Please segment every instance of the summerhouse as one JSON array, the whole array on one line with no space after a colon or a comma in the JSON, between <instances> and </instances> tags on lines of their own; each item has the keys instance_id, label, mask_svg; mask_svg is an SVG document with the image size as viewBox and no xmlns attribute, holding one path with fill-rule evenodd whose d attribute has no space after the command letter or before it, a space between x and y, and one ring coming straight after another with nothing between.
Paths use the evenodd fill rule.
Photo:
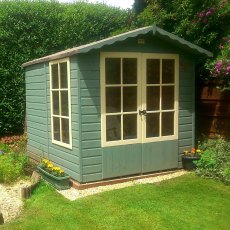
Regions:
<instances>
[{"instance_id":1,"label":"summerhouse","mask_svg":"<svg viewBox=\"0 0 230 230\"><path fill-rule=\"evenodd\" d=\"M171 169L181 168L181 154L184 149L194 147L195 137L195 59L211 57L211 53L154 25L135 30L95 42L66 50L25 63L24 64L26 80L26 109L27 113L28 153L33 159L47 158L59 165L75 180L81 183L103 180L131 175L137 175Z\"/></svg>"}]
</instances>

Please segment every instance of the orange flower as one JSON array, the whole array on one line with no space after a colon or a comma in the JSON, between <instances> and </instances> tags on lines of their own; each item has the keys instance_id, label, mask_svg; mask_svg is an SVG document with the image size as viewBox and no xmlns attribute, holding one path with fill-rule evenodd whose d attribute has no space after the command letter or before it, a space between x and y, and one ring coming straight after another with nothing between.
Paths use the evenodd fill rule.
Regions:
<instances>
[{"instance_id":1,"label":"orange flower","mask_svg":"<svg viewBox=\"0 0 230 230\"><path fill-rule=\"evenodd\" d=\"M192 153L196 153L196 149L194 148L192 148L191 151Z\"/></svg>"}]
</instances>

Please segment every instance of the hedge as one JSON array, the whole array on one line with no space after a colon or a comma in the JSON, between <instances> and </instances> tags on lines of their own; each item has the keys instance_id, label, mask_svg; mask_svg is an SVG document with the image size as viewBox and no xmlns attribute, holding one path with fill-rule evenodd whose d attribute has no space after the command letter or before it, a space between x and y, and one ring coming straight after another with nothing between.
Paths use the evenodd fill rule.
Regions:
<instances>
[{"instance_id":1,"label":"hedge","mask_svg":"<svg viewBox=\"0 0 230 230\"><path fill-rule=\"evenodd\" d=\"M127 11L112 7L109 7L103 4L76 3L72 4L43 1L0 1L0 77L1 81L0 88L0 136L22 133L24 128L25 110L25 86L24 73L21 64L27 61L65 49L84 44L107 37L115 31L125 26L129 20L129 14Z\"/></svg>"}]
</instances>

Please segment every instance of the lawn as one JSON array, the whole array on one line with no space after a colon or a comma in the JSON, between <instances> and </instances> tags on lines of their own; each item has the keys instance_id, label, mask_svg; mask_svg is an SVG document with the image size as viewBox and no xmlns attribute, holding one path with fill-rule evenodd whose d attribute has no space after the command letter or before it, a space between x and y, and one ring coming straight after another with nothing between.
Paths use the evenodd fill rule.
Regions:
<instances>
[{"instance_id":1,"label":"lawn","mask_svg":"<svg viewBox=\"0 0 230 230\"><path fill-rule=\"evenodd\" d=\"M225 230L229 229L230 223L229 212L230 214L230 188L218 182L211 180L203 179L192 174L189 174L178 178L156 184L150 184L142 185L106 192L96 195L87 197L73 202L68 201L60 195L56 193L53 189L42 183L31 198L25 203L25 210L22 216L13 222L2 226L1 229L30 229L34 230L41 229L104 229L167 229L184 229L188 230L197 229L211 229L215 230L218 229Z\"/></svg>"}]
</instances>

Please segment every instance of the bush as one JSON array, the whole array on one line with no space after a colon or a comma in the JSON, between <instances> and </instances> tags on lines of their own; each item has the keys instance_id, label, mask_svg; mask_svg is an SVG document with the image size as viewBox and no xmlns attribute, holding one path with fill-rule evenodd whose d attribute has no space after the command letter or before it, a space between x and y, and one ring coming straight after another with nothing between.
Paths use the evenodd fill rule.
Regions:
<instances>
[{"instance_id":1,"label":"bush","mask_svg":"<svg viewBox=\"0 0 230 230\"><path fill-rule=\"evenodd\" d=\"M136 18L133 22L133 26L137 27L151 25L155 23L166 30L176 34L193 43L211 51L215 54L213 59L201 60L197 58L197 76L201 77L204 81L215 79L219 79L223 82L219 86L224 90L230 90L230 54L229 50L230 38L230 28L229 24L230 16L230 5L228 0L206 0L202 1L186 0L176 0L172 1L158 0L146 0L147 6Z\"/></svg>"},{"instance_id":2,"label":"bush","mask_svg":"<svg viewBox=\"0 0 230 230\"><path fill-rule=\"evenodd\" d=\"M222 181L227 184L230 184L230 142L223 139L223 138L219 137L216 139L210 139L203 142L199 147L203 152L203 153L200 160L196 162L197 168L195 173L203 177L212 178Z\"/></svg>"},{"instance_id":3,"label":"bush","mask_svg":"<svg viewBox=\"0 0 230 230\"><path fill-rule=\"evenodd\" d=\"M28 163L28 157L24 154L8 153L0 157L0 183L9 183L13 182L17 180L25 175L24 169Z\"/></svg>"}]
</instances>

